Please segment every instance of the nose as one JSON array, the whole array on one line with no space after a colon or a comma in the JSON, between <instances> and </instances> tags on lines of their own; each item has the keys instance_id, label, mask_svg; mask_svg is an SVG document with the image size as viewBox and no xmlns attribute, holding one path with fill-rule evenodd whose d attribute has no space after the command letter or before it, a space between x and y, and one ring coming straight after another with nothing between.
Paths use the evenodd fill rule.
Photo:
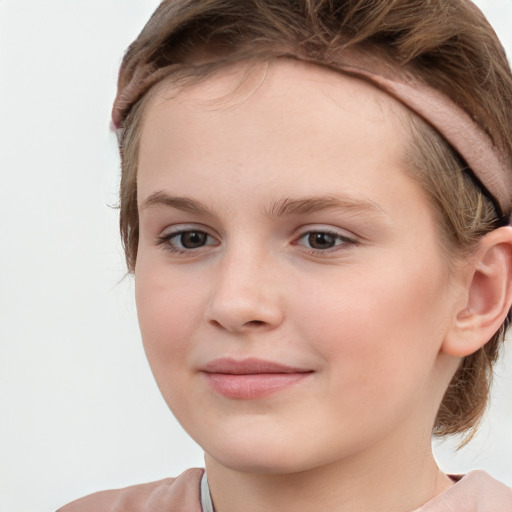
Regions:
<instances>
[{"instance_id":1,"label":"nose","mask_svg":"<svg viewBox=\"0 0 512 512\"><path fill-rule=\"evenodd\" d=\"M284 318L284 306L282 297L276 277L277 271L268 260L255 255L239 254L225 258L219 266L215 279L209 303L206 312L206 321L218 328L231 332L240 333L274 329L280 325Z\"/></svg>"}]
</instances>

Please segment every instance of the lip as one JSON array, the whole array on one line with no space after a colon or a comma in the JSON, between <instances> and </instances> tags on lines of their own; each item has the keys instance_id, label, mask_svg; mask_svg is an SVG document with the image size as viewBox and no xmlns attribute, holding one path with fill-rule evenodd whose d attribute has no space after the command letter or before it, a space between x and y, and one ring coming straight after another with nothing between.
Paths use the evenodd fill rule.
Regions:
<instances>
[{"instance_id":1,"label":"lip","mask_svg":"<svg viewBox=\"0 0 512 512\"><path fill-rule=\"evenodd\" d=\"M201 369L210 387L217 393L223 396L234 399L249 400L264 398L301 382L312 374L313 370L290 366L270 361L254 358L239 360L228 358L221 358L209 362Z\"/></svg>"}]
</instances>

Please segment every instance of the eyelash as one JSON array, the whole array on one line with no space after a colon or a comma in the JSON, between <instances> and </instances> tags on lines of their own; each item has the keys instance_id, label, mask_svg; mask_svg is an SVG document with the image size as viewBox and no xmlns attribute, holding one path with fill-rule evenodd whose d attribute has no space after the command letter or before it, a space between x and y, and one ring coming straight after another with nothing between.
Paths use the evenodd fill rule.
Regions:
<instances>
[{"instance_id":1,"label":"eyelash","mask_svg":"<svg viewBox=\"0 0 512 512\"><path fill-rule=\"evenodd\" d=\"M330 253L340 250L347 250L358 244L355 239L348 237L334 231L318 229L319 230L310 230L303 233L295 240L294 245L304 246L307 253L313 255L324 256ZM219 244L206 243L195 248L185 248L172 245L172 240L187 234L198 234L206 236L206 240L211 239L215 240L213 236L209 234L205 231L200 229L180 229L180 230L156 237L156 245L162 245L168 251L175 254L190 254L205 247L218 245ZM313 235L318 235L332 237L334 244L332 247L321 249L305 246L299 242Z\"/></svg>"},{"instance_id":2,"label":"eyelash","mask_svg":"<svg viewBox=\"0 0 512 512\"><path fill-rule=\"evenodd\" d=\"M215 239L205 231L200 229L182 229L177 231L176 231L163 235L157 237L156 245L160 245L164 246L165 250L175 254L189 254L203 248L204 247L214 245L216 244L206 244L196 248L182 248L172 245L172 240L182 236L187 233L190 234L192 233L204 235L208 238Z\"/></svg>"},{"instance_id":3,"label":"eyelash","mask_svg":"<svg viewBox=\"0 0 512 512\"><path fill-rule=\"evenodd\" d=\"M306 247L308 254L324 256L333 252L341 250L349 250L359 243L354 239L333 231L318 229L316 230L310 230L300 235L297 239L296 245L303 245L299 242L314 235L328 236L334 238L334 246L322 249L318 249L313 247Z\"/></svg>"}]
</instances>

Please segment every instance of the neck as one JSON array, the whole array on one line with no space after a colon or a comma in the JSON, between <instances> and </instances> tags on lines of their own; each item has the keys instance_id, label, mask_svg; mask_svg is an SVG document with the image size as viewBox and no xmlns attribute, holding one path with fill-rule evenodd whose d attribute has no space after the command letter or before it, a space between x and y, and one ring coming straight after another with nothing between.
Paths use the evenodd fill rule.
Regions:
<instances>
[{"instance_id":1,"label":"neck","mask_svg":"<svg viewBox=\"0 0 512 512\"><path fill-rule=\"evenodd\" d=\"M406 452L387 454L379 451L378 446L364 454L348 457L334 463L291 474L250 473L229 469L206 454L206 468L212 496L216 512L264 512L316 512L321 509L336 512L411 512L448 488L451 484L450 479L440 472L433 458L429 442L425 447Z\"/></svg>"}]
</instances>

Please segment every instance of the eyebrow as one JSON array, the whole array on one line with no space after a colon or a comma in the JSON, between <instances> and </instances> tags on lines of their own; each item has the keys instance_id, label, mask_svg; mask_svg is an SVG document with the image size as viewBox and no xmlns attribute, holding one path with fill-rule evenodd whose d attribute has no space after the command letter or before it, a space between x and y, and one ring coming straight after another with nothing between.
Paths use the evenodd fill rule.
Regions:
<instances>
[{"instance_id":1,"label":"eyebrow","mask_svg":"<svg viewBox=\"0 0 512 512\"><path fill-rule=\"evenodd\" d=\"M376 203L365 198L347 196L327 195L321 196L310 196L302 198L283 198L271 204L269 208L264 208L264 214L271 218L296 215L302 215L332 209L339 209L353 213L366 215L375 214L385 215L384 210ZM150 195L141 205L141 210L153 207L165 207L172 208L199 215L212 215L211 210L203 203L192 198L171 196L161 190Z\"/></svg>"},{"instance_id":2,"label":"eyebrow","mask_svg":"<svg viewBox=\"0 0 512 512\"><path fill-rule=\"evenodd\" d=\"M370 200L363 198L347 196L326 195L324 196L313 196L302 198L285 198L275 202L271 206L265 213L270 217L277 217L289 215L300 215L332 209L338 209L350 212L356 214L385 214L384 210L376 203Z\"/></svg>"},{"instance_id":3,"label":"eyebrow","mask_svg":"<svg viewBox=\"0 0 512 512\"><path fill-rule=\"evenodd\" d=\"M177 197L171 196L161 190L150 195L141 205L141 211L151 207L168 207L195 214L211 214L210 210L201 202L190 198L182 197Z\"/></svg>"}]
</instances>

